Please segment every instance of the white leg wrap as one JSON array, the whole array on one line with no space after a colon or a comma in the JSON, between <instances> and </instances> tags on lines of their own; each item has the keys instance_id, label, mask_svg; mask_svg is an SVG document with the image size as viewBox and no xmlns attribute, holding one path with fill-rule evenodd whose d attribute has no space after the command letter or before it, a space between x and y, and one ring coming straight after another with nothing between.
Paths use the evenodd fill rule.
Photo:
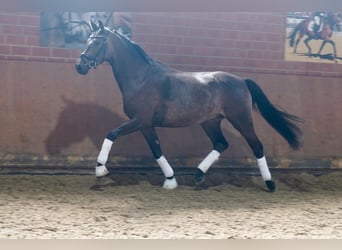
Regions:
<instances>
[{"instance_id":1,"label":"white leg wrap","mask_svg":"<svg viewBox=\"0 0 342 250\"><path fill-rule=\"evenodd\" d=\"M96 177L101 177L106 175L110 173L109 172L105 166L103 165L99 165L101 166L97 166L95 169L95 173Z\"/></svg>"},{"instance_id":2,"label":"white leg wrap","mask_svg":"<svg viewBox=\"0 0 342 250\"><path fill-rule=\"evenodd\" d=\"M266 160L265 155L264 157L257 159L257 163L261 173L262 177L264 181L271 180L271 176Z\"/></svg>"},{"instance_id":3,"label":"white leg wrap","mask_svg":"<svg viewBox=\"0 0 342 250\"><path fill-rule=\"evenodd\" d=\"M103 143L99 154L97 160L97 162L101 164L100 166L96 166L95 170L95 174L97 177L101 177L106 175L110 173L109 172L105 166L106 163L108 159L108 156L110 152L113 143L114 142L106 138Z\"/></svg>"},{"instance_id":4,"label":"white leg wrap","mask_svg":"<svg viewBox=\"0 0 342 250\"><path fill-rule=\"evenodd\" d=\"M103 143L101 149L101 150L98 156L97 161L99 163L103 165L105 165L108 159L108 156L110 152L113 143L114 142L106 138Z\"/></svg>"},{"instance_id":5,"label":"white leg wrap","mask_svg":"<svg viewBox=\"0 0 342 250\"><path fill-rule=\"evenodd\" d=\"M178 185L178 184L175 177L171 178L173 179L167 179L164 181L163 188L166 189L170 189L168 190L175 189Z\"/></svg>"},{"instance_id":6,"label":"white leg wrap","mask_svg":"<svg viewBox=\"0 0 342 250\"><path fill-rule=\"evenodd\" d=\"M164 189L175 189L178 185L175 177L172 176L174 176L174 172L172 168L164 156L159 157L161 158L156 159L156 160L162 171L165 177L168 178L173 177L173 178L165 180L163 186Z\"/></svg>"},{"instance_id":7,"label":"white leg wrap","mask_svg":"<svg viewBox=\"0 0 342 250\"><path fill-rule=\"evenodd\" d=\"M163 156L159 157L161 158L156 159L157 162L159 166L160 166L163 173L166 178L174 176L174 172L172 168L169 164L165 157Z\"/></svg>"},{"instance_id":8,"label":"white leg wrap","mask_svg":"<svg viewBox=\"0 0 342 250\"><path fill-rule=\"evenodd\" d=\"M204 173L206 173L208 170L213 164L215 162L219 159L220 153L218 151L214 150L213 149L199 165L198 168Z\"/></svg>"}]
</instances>

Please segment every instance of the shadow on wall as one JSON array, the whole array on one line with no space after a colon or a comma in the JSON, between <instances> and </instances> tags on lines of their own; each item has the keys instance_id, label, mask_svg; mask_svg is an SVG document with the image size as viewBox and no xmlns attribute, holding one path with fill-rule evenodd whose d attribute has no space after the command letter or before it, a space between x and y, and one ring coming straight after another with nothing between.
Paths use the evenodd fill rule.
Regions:
<instances>
[{"instance_id":1,"label":"shadow on wall","mask_svg":"<svg viewBox=\"0 0 342 250\"><path fill-rule=\"evenodd\" d=\"M60 114L55 128L49 135L45 141L46 150L51 155L55 155L59 154L72 144L81 143L85 138L89 138L91 142L95 145L97 150L100 149L102 141L109 132L117 126L126 120L107 108L93 103L77 103L71 100L67 100L64 96L62 98L66 105L64 109ZM142 147L143 139L138 136L134 136L130 141L130 148L135 152ZM113 147L113 151L120 154L128 152L124 149L119 150L121 147Z\"/></svg>"},{"instance_id":2,"label":"shadow on wall","mask_svg":"<svg viewBox=\"0 0 342 250\"><path fill-rule=\"evenodd\" d=\"M112 130L127 120L105 107L92 103L79 103L63 98L66 106L59 116L56 126L45 141L46 150L50 155L69 154L65 153L70 145L77 143L84 143L84 138L89 138L91 142L95 145L97 150L93 156L97 156L99 150L105 136ZM183 128L157 128L157 132L159 136L163 152L170 160L180 158L203 158L212 148L211 143L199 125ZM111 155L130 158L136 157L153 159L152 153L140 132L120 137L113 145ZM246 158L250 151L245 144L241 143L243 139L239 136L224 128L223 132L231 145L227 153L231 156L236 157L236 152ZM234 150L234 145L236 145L236 150Z\"/></svg>"}]
</instances>

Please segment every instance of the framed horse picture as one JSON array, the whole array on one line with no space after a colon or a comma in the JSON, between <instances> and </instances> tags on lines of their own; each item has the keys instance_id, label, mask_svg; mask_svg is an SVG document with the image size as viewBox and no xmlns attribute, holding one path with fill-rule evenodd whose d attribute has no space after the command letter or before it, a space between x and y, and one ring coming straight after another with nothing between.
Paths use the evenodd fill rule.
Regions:
<instances>
[{"instance_id":1,"label":"framed horse picture","mask_svg":"<svg viewBox=\"0 0 342 250\"><path fill-rule=\"evenodd\" d=\"M342 63L342 13L339 13L320 11L314 12L289 12L286 19L286 33L285 54L285 60L294 61L316 62L337 63Z\"/></svg>"},{"instance_id":2,"label":"framed horse picture","mask_svg":"<svg viewBox=\"0 0 342 250\"><path fill-rule=\"evenodd\" d=\"M73 48L84 48L87 40L91 32L91 29L89 25L89 20L96 22L101 21L108 27L116 30L129 37L131 36L131 27L132 23L131 18L131 13L127 12L40 12L40 45L44 47Z\"/></svg>"}]
</instances>

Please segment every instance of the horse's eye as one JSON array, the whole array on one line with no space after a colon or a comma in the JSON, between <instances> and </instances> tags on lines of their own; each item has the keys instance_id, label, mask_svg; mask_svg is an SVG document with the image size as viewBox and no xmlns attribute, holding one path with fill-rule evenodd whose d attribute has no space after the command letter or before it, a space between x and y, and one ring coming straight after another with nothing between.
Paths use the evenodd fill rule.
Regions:
<instances>
[{"instance_id":1,"label":"horse's eye","mask_svg":"<svg viewBox=\"0 0 342 250\"><path fill-rule=\"evenodd\" d=\"M94 40L93 44L96 46L97 46L101 43L97 40Z\"/></svg>"}]
</instances>

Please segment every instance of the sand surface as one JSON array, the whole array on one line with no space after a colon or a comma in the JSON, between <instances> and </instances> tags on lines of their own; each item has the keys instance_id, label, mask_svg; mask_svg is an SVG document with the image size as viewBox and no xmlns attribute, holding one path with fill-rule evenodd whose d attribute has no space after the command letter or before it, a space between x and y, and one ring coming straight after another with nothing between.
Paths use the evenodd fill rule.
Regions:
<instances>
[{"instance_id":1,"label":"sand surface","mask_svg":"<svg viewBox=\"0 0 342 250\"><path fill-rule=\"evenodd\" d=\"M162 176L123 175L97 180L94 176L84 175L61 175L57 176L45 175L0 175L0 239L93 239L97 238L108 239L140 239L144 238L157 239L274 239L342 239L342 172L316 176L305 174L276 174L273 178L277 181L278 189L275 193L266 193L262 178L255 176L226 176L211 174L207 179L207 189L195 190L191 183L192 176L178 176L180 186L174 190L165 190L160 187L163 181Z\"/></svg>"}]
</instances>

